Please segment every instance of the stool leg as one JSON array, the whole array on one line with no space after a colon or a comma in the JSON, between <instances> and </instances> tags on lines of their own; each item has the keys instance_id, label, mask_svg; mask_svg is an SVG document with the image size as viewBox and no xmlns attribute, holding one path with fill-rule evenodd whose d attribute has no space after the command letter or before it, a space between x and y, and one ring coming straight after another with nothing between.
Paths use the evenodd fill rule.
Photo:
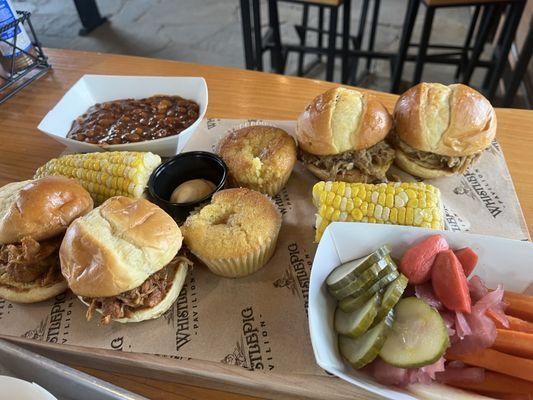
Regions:
<instances>
[{"instance_id":1,"label":"stool leg","mask_svg":"<svg viewBox=\"0 0 533 400\"><path fill-rule=\"evenodd\" d=\"M276 73L283 74L283 59L281 42L280 27L278 11L277 4L277 0L269 0L268 3L269 9L269 13L270 27L272 30L272 34L274 43L271 52L271 62L272 68Z\"/></svg>"},{"instance_id":2,"label":"stool leg","mask_svg":"<svg viewBox=\"0 0 533 400\"><path fill-rule=\"evenodd\" d=\"M362 41L364 34L368 12L369 4L369 0L363 0L361 11L360 21L357 35L355 45L355 50L360 50L361 48ZM355 82L357 78L357 74L359 63L359 57L354 57L353 65L351 68L351 72L350 81Z\"/></svg>"},{"instance_id":3,"label":"stool leg","mask_svg":"<svg viewBox=\"0 0 533 400\"><path fill-rule=\"evenodd\" d=\"M260 0L253 0L253 15L254 19L253 23L254 27L255 45L255 64L256 62L255 68L259 71L263 71L263 53L262 36L261 23Z\"/></svg>"},{"instance_id":4,"label":"stool leg","mask_svg":"<svg viewBox=\"0 0 533 400\"><path fill-rule=\"evenodd\" d=\"M421 79L424 65L426 58L431 32L433 20L435 12L435 7L428 6L426 11L420 44L419 46L414 75L412 85L415 85L419 83Z\"/></svg>"},{"instance_id":5,"label":"stool leg","mask_svg":"<svg viewBox=\"0 0 533 400\"><path fill-rule=\"evenodd\" d=\"M253 51L251 23L250 4L249 0L240 0L241 9L241 13L243 36L243 43L245 60L246 68L250 70L254 69Z\"/></svg>"},{"instance_id":6,"label":"stool leg","mask_svg":"<svg viewBox=\"0 0 533 400\"><path fill-rule=\"evenodd\" d=\"M317 36L317 47L322 49L323 45L323 40L324 22L324 8L321 4L319 7L319 13L318 18L319 16L318 26L319 32ZM322 59L322 54L319 54L317 58L320 62Z\"/></svg>"},{"instance_id":7,"label":"stool leg","mask_svg":"<svg viewBox=\"0 0 533 400\"><path fill-rule=\"evenodd\" d=\"M508 55L518 27L525 5L525 1L521 2L516 2L511 4L511 8L508 16L506 19L506 24L509 28L505 34L502 43L502 47L488 86L487 95L489 101L492 101L496 93L498 84L500 80L508 60Z\"/></svg>"},{"instance_id":8,"label":"stool leg","mask_svg":"<svg viewBox=\"0 0 533 400\"><path fill-rule=\"evenodd\" d=\"M368 49L369 52L373 52L374 50L376 33L379 15L380 8L380 4L381 0L374 0L374 5L372 18ZM370 71L372 59L369 55L366 62L366 71Z\"/></svg>"},{"instance_id":9,"label":"stool leg","mask_svg":"<svg viewBox=\"0 0 533 400\"><path fill-rule=\"evenodd\" d=\"M302 31L300 41L300 45L305 46L307 42L306 40L307 38L308 17L309 13L309 4L304 4L303 8L302 21ZM299 52L298 61L297 76L303 76L303 70L305 53L303 50Z\"/></svg>"},{"instance_id":10,"label":"stool leg","mask_svg":"<svg viewBox=\"0 0 533 400\"><path fill-rule=\"evenodd\" d=\"M491 6L486 6L483 14L480 28L474 46L470 60L469 60L463 75L462 83L468 85L472 76L474 69L477 65L477 63L483 50L484 46L487 41L495 14L495 5L489 5Z\"/></svg>"},{"instance_id":11,"label":"stool leg","mask_svg":"<svg viewBox=\"0 0 533 400\"><path fill-rule=\"evenodd\" d=\"M455 80L458 80L463 69L467 61L469 48L470 48L473 36L479 17L481 6L477 5L479 6L475 6L475 10L470 23L460 59L460 61L455 74Z\"/></svg>"},{"instance_id":12,"label":"stool leg","mask_svg":"<svg viewBox=\"0 0 533 400\"><path fill-rule=\"evenodd\" d=\"M401 82L401 78L403 70L403 66L408 50L415 21L420 3L420 0L409 0L407 11L405 16L398 54L395 61L391 82L391 93L397 93Z\"/></svg>"},{"instance_id":13,"label":"stool leg","mask_svg":"<svg viewBox=\"0 0 533 400\"><path fill-rule=\"evenodd\" d=\"M330 9L330 21L328 41L328 55L326 71L326 80L332 82L334 77L334 70L336 47L337 23L338 11L338 7L332 6Z\"/></svg>"},{"instance_id":14,"label":"stool leg","mask_svg":"<svg viewBox=\"0 0 533 400\"><path fill-rule=\"evenodd\" d=\"M510 107L512 104L518 90L520 84L527 70L528 65L533 53L533 18L530 22L530 25L528 34L523 46L522 50L513 72L513 77L509 86L506 90L505 98L503 104L504 107Z\"/></svg>"},{"instance_id":15,"label":"stool leg","mask_svg":"<svg viewBox=\"0 0 533 400\"><path fill-rule=\"evenodd\" d=\"M350 34L351 10L351 0L345 0L343 4L343 25L342 48L342 75L341 79L342 83L347 83L349 71L349 59L348 55L349 47Z\"/></svg>"}]
</instances>

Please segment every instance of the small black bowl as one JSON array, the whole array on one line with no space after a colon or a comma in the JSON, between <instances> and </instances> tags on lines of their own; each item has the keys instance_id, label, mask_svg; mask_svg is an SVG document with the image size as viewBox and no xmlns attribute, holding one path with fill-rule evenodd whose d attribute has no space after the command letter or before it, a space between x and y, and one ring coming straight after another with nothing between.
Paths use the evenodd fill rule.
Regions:
<instances>
[{"instance_id":1,"label":"small black bowl","mask_svg":"<svg viewBox=\"0 0 533 400\"><path fill-rule=\"evenodd\" d=\"M152 200L162 208L169 214L179 223L183 222L194 208L205 202L210 200L213 194L222 189L225 185L227 178L228 171L225 162L218 156L212 153L201 151L193 151L179 154L172 158L164 162L155 169L150 177L148 185L149 192ZM177 186L192 179L205 179L211 181L216 187L213 193L197 201L185 203L173 203L169 200L172 193Z\"/></svg>"}]
</instances>

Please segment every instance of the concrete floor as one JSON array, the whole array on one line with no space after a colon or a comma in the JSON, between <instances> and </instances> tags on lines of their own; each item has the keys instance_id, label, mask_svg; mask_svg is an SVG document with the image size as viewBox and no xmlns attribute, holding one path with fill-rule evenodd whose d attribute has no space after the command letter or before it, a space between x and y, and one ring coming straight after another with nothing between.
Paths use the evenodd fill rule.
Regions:
<instances>
[{"instance_id":1,"label":"concrete floor","mask_svg":"<svg viewBox=\"0 0 533 400\"><path fill-rule=\"evenodd\" d=\"M109 18L109 22L84 37L77 35L81 25L72 0L14 0L16 8L31 11L33 23L44 46L118 53L244 68L244 59L240 18L240 9L238 0L98 0L101 13ZM382 0L376 44L376 50L395 51L398 47L406 5L406 0ZM440 43L456 44L463 42L470 17L468 8L440 9L435 19L432 38ZM301 18L301 5L280 2L279 8L283 42L297 42L298 38L293 27ZM375 61L369 78L361 82L361 86L388 91L390 70L388 61ZM453 82L454 67L426 64L423 80L447 83ZM352 33L358 28L360 1L353 1L352 14ZM288 59L287 74L296 74L297 54L291 54ZM309 77L324 79L324 64L310 71ZM413 72L413 63L407 63L404 70L404 79L409 80ZM414 35L415 39L419 37L422 13L419 13ZM316 24L317 11L311 11L310 24ZM336 80L339 80L340 67L336 65ZM268 69L268 58L265 54L265 61ZM311 62L314 56L308 56L307 60ZM309 35L311 43L315 40Z\"/></svg>"}]
</instances>

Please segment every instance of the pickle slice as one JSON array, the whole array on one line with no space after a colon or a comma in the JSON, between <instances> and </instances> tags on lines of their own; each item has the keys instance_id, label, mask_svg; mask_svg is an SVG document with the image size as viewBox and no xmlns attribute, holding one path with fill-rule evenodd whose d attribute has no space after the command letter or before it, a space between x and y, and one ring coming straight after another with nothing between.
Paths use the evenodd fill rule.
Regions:
<instances>
[{"instance_id":1,"label":"pickle slice","mask_svg":"<svg viewBox=\"0 0 533 400\"><path fill-rule=\"evenodd\" d=\"M436 362L444 353L449 345L449 338L446 326L439 313L422 300L415 297L408 297L399 301L395 308L395 320L391 330L380 352L380 357L386 362L394 366L402 368L419 368Z\"/></svg>"},{"instance_id":2,"label":"pickle slice","mask_svg":"<svg viewBox=\"0 0 533 400\"><path fill-rule=\"evenodd\" d=\"M387 286L383 294L382 300L375 321L378 321L385 317L390 311L397 303L400 299L407 286L408 282L408 278L400 273L398 278L397 278Z\"/></svg>"},{"instance_id":3,"label":"pickle slice","mask_svg":"<svg viewBox=\"0 0 533 400\"><path fill-rule=\"evenodd\" d=\"M326 283L329 289L333 290L337 290L351 283L360 274L368 268L390 253L390 249L387 245L383 245L371 254L361 258L347 262L334 269L328 276L326 280Z\"/></svg>"},{"instance_id":4,"label":"pickle slice","mask_svg":"<svg viewBox=\"0 0 533 400\"><path fill-rule=\"evenodd\" d=\"M383 258L365 270L347 285L337 290L330 290L330 292L336 299L340 300L348 296L357 296L362 293L365 289L369 287L383 276L385 269L390 268L397 269L391 258L388 255Z\"/></svg>"},{"instance_id":5,"label":"pickle slice","mask_svg":"<svg viewBox=\"0 0 533 400\"><path fill-rule=\"evenodd\" d=\"M384 273L374 284L367 288L359 295L355 297L351 296L346 297L339 301L338 307L345 312L350 312L360 307L367 301L375 294L399 277L398 271L389 266L389 267L382 271Z\"/></svg>"},{"instance_id":6,"label":"pickle slice","mask_svg":"<svg viewBox=\"0 0 533 400\"><path fill-rule=\"evenodd\" d=\"M352 338L347 336L339 335L338 341L339 343L339 350L341 354L354 368L358 369L363 367L373 361L379 354L387 338L394 320L394 315L392 310L387 316L387 317L380 321L376 326L357 338Z\"/></svg>"},{"instance_id":7,"label":"pickle slice","mask_svg":"<svg viewBox=\"0 0 533 400\"><path fill-rule=\"evenodd\" d=\"M335 329L337 333L355 338L365 333L372 324L378 312L380 300L380 294L376 293L360 308L348 313L343 312L340 308L336 308L334 323Z\"/></svg>"}]
</instances>

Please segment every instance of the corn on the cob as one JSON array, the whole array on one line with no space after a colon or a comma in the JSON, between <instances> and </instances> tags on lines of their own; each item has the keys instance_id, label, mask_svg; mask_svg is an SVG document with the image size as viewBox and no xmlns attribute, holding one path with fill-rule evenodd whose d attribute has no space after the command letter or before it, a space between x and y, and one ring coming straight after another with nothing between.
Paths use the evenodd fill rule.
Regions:
<instances>
[{"instance_id":1,"label":"corn on the cob","mask_svg":"<svg viewBox=\"0 0 533 400\"><path fill-rule=\"evenodd\" d=\"M315 241L319 241L324 231L330 222L338 221L395 224L440 229L444 229L444 222L439 188L420 182L414 182L371 184L322 181L313 186L313 203L317 208Z\"/></svg>"},{"instance_id":2,"label":"corn on the cob","mask_svg":"<svg viewBox=\"0 0 533 400\"><path fill-rule=\"evenodd\" d=\"M118 152L102 152L66 155L49 161L37 170L34 178L39 178L51 175L59 175L76 179L90 193L94 200L98 204L113 196L142 197L151 173L161 163L161 159L158 155L148 152Z\"/></svg>"}]
</instances>

